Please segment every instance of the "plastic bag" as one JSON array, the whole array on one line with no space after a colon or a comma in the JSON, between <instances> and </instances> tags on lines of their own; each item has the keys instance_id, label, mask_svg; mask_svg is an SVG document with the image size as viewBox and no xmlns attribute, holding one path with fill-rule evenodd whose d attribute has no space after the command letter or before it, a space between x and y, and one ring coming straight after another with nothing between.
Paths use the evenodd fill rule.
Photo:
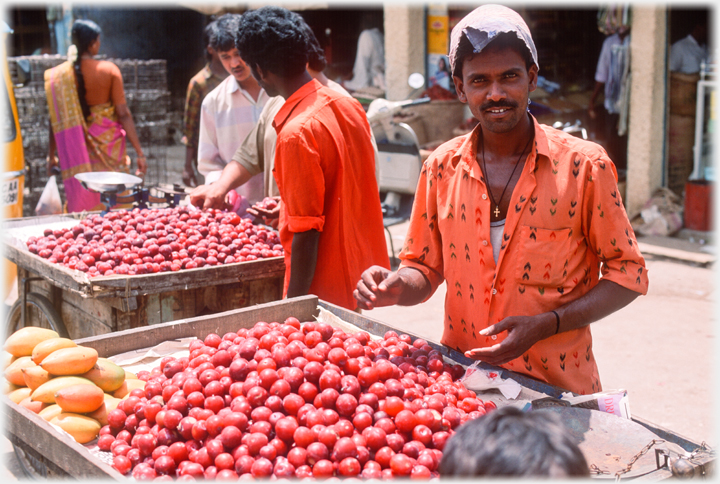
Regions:
<instances>
[{"instance_id":1,"label":"plastic bag","mask_svg":"<svg viewBox=\"0 0 720 484\"><path fill-rule=\"evenodd\" d=\"M641 235L650 236L667 236L673 234L682 228L683 222L683 209L680 198L674 193L667 188L661 187L656 191L651 199L646 203L641 211L641 216L644 223L640 226L636 228L636 232Z\"/></svg>"},{"instance_id":2,"label":"plastic bag","mask_svg":"<svg viewBox=\"0 0 720 484\"><path fill-rule=\"evenodd\" d=\"M477 391L485 390L494 388L499 390L505 398L514 399L519 395L522 388L519 383L511 379L502 379L498 372L481 369L477 361L468 367L464 376L460 380L469 390Z\"/></svg>"},{"instance_id":3,"label":"plastic bag","mask_svg":"<svg viewBox=\"0 0 720 484\"><path fill-rule=\"evenodd\" d=\"M35 209L35 213L39 216L45 215L62 214L62 203L56 178L56 175L53 175L48 178L48 181L45 186Z\"/></svg>"}]
</instances>

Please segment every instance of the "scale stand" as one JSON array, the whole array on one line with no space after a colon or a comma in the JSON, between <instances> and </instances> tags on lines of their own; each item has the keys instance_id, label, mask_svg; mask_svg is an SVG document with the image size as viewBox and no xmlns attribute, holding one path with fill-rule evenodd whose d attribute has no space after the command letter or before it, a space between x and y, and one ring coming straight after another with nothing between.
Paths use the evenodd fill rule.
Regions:
<instances>
[{"instance_id":1,"label":"scale stand","mask_svg":"<svg viewBox=\"0 0 720 484\"><path fill-rule=\"evenodd\" d=\"M141 178L129 174L113 172L87 172L75 175L85 189L100 194L101 202L106 209L101 212L103 216L118 204L132 204L133 208L139 208L144 209L149 208L149 203L161 204L166 207L175 208L187 194L184 188L176 183L170 186L143 187ZM150 190L161 192L162 196L151 195ZM130 191L126 196L119 194Z\"/></svg>"}]
</instances>

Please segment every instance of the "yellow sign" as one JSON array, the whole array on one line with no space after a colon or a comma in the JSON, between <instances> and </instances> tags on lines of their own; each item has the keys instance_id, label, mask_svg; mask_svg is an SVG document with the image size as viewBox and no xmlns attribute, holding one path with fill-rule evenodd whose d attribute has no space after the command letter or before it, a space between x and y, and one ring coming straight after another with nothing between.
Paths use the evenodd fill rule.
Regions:
<instances>
[{"instance_id":1,"label":"yellow sign","mask_svg":"<svg viewBox=\"0 0 720 484\"><path fill-rule=\"evenodd\" d=\"M448 24L448 16L444 15L438 16L428 15L427 20L427 50L428 54L447 54L448 52L449 35Z\"/></svg>"}]
</instances>

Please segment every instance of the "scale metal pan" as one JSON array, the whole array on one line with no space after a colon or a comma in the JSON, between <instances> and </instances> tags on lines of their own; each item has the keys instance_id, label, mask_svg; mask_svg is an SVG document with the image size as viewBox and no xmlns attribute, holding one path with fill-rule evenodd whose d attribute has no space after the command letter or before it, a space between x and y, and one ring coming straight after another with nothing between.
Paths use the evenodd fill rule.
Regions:
<instances>
[{"instance_id":1,"label":"scale metal pan","mask_svg":"<svg viewBox=\"0 0 720 484\"><path fill-rule=\"evenodd\" d=\"M118 172L105 171L103 172L86 172L75 175L75 178L80 181L83 186L88 190L103 193L110 192L119 193L132 188L143 183L142 178L129 174Z\"/></svg>"}]
</instances>

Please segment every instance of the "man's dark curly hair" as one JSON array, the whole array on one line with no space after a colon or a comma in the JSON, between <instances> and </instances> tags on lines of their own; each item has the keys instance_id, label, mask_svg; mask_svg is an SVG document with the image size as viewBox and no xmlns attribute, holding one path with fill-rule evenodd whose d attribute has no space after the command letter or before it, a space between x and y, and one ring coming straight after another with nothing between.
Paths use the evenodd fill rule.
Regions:
<instances>
[{"instance_id":1,"label":"man's dark curly hair","mask_svg":"<svg viewBox=\"0 0 720 484\"><path fill-rule=\"evenodd\" d=\"M243 60L252 68L257 66L265 72L271 72L281 77L293 77L301 74L305 71L310 55L311 50L306 32L303 26L305 22L299 15L281 7L271 6L266 6L259 9L243 14L236 32L235 44Z\"/></svg>"},{"instance_id":2,"label":"man's dark curly hair","mask_svg":"<svg viewBox=\"0 0 720 484\"><path fill-rule=\"evenodd\" d=\"M322 48L313 31L308 25L304 23L304 30L308 38L309 50L308 66L315 71L321 72L327 67L327 62Z\"/></svg>"},{"instance_id":3,"label":"man's dark curly hair","mask_svg":"<svg viewBox=\"0 0 720 484\"><path fill-rule=\"evenodd\" d=\"M531 477L540 478L589 477L589 469L585 458L569 430L565 427L558 415L548 410L524 412L514 407L506 406L461 425L445 445L438 470L442 478L463 478L470 479L478 476L495 477Z\"/></svg>"},{"instance_id":4,"label":"man's dark curly hair","mask_svg":"<svg viewBox=\"0 0 720 484\"><path fill-rule=\"evenodd\" d=\"M210 46L217 52L225 52L235 48L234 40L236 30L241 16L238 14L224 14L215 21L208 25L207 32Z\"/></svg>"}]
</instances>

